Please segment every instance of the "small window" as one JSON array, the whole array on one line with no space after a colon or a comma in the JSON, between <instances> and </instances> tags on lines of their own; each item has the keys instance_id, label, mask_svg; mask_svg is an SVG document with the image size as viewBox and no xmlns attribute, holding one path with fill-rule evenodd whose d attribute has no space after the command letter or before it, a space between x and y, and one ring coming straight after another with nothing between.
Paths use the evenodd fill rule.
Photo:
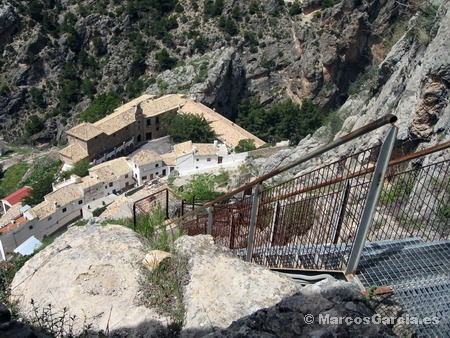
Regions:
<instances>
[{"instance_id":1,"label":"small window","mask_svg":"<svg viewBox=\"0 0 450 338\"><path fill-rule=\"evenodd\" d=\"M107 189L107 186L105 186L105 189Z\"/></svg>"},{"instance_id":2,"label":"small window","mask_svg":"<svg viewBox=\"0 0 450 338\"><path fill-rule=\"evenodd\" d=\"M79 200L78 203L80 205L84 202L81 200Z\"/></svg>"},{"instance_id":3,"label":"small window","mask_svg":"<svg viewBox=\"0 0 450 338\"><path fill-rule=\"evenodd\" d=\"M211 162L211 158L207 158L207 162Z\"/></svg>"},{"instance_id":4,"label":"small window","mask_svg":"<svg viewBox=\"0 0 450 338\"><path fill-rule=\"evenodd\" d=\"M159 127L156 127L156 131L159 131Z\"/></svg>"},{"instance_id":5,"label":"small window","mask_svg":"<svg viewBox=\"0 0 450 338\"><path fill-rule=\"evenodd\" d=\"M174 167L170 167L170 171L172 172L175 168Z\"/></svg>"},{"instance_id":6,"label":"small window","mask_svg":"<svg viewBox=\"0 0 450 338\"><path fill-rule=\"evenodd\" d=\"M137 164L136 163L134 167L137 168Z\"/></svg>"},{"instance_id":7,"label":"small window","mask_svg":"<svg viewBox=\"0 0 450 338\"><path fill-rule=\"evenodd\" d=\"M156 172L157 177L159 174L159 172Z\"/></svg>"},{"instance_id":8,"label":"small window","mask_svg":"<svg viewBox=\"0 0 450 338\"><path fill-rule=\"evenodd\" d=\"M157 116L155 121L157 125L158 123L159 125L160 120L159 122L159 116Z\"/></svg>"},{"instance_id":9,"label":"small window","mask_svg":"<svg viewBox=\"0 0 450 338\"><path fill-rule=\"evenodd\" d=\"M155 168L159 167L159 164L157 162L155 165Z\"/></svg>"},{"instance_id":10,"label":"small window","mask_svg":"<svg viewBox=\"0 0 450 338\"><path fill-rule=\"evenodd\" d=\"M113 186L113 182L110 182L109 185L109 187L112 187Z\"/></svg>"},{"instance_id":11,"label":"small window","mask_svg":"<svg viewBox=\"0 0 450 338\"><path fill-rule=\"evenodd\" d=\"M146 124L147 126L151 126L151 118L150 118L146 120Z\"/></svg>"},{"instance_id":12,"label":"small window","mask_svg":"<svg viewBox=\"0 0 450 338\"><path fill-rule=\"evenodd\" d=\"M47 219L49 222L52 218L52 216L49 216Z\"/></svg>"},{"instance_id":13,"label":"small window","mask_svg":"<svg viewBox=\"0 0 450 338\"><path fill-rule=\"evenodd\" d=\"M33 226L31 224L29 227L29 230L32 230L33 228Z\"/></svg>"},{"instance_id":14,"label":"small window","mask_svg":"<svg viewBox=\"0 0 450 338\"><path fill-rule=\"evenodd\" d=\"M63 213L67 211L67 208L65 206L62 210Z\"/></svg>"},{"instance_id":15,"label":"small window","mask_svg":"<svg viewBox=\"0 0 450 338\"><path fill-rule=\"evenodd\" d=\"M142 180L146 180L147 178L147 176L142 176Z\"/></svg>"},{"instance_id":16,"label":"small window","mask_svg":"<svg viewBox=\"0 0 450 338\"><path fill-rule=\"evenodd\" d=\"M196 160L197 161L199 161L198 157Z\"/></svg>"},{"instance_id":17,"label":"small window","mask_svg":"<svg viewBox=\"0 0 450 338\"><path fill-rule=\"evenodd\" d=\"M125 178L128 178L129 175L127 174L126 173Z\"/></svg>"}]
</instances>

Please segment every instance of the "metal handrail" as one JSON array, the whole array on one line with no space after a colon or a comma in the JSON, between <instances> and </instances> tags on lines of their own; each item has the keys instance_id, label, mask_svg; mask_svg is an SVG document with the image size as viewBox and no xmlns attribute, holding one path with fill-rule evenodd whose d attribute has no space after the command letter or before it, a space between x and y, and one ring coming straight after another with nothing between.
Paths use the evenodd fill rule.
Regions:
<instances>
[{"instance_id":1,"label":"metal handrail","mask_svg":"<svg viewBox=\"0 0 450 338\"><path fill-rule=\"evenodd\" d=\"M188 217L193 216L205 210L225 199L227 199L237 194L255 186L273 177L309 160L325 153L337 147L364 135L388 124L393 124L397 121L397 117L392 114L387 114L382 117L348 134L341 137L336 140L325 145L308 154L292 162L278 168L240 187L203 205L203 206L187 213L177 219L173 219L171 223L177 223Z\"/></svg>"}]
</instances>

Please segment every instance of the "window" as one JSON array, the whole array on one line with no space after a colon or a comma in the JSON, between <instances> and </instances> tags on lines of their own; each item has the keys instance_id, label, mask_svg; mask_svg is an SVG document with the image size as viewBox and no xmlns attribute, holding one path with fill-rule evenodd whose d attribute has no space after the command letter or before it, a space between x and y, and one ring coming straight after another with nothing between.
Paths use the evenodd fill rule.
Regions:
<instances>
[{"instance_id":1,"label":"window","mask_svg":"<svg viewBox=\"0 0 450 338\"><path fill-rule=\"evenodd\" d=\"M152 138L152 134L153 133L149 132L147 133L146 134L146 140L151 140Z\"/></svg>"},{"instance_id":2,"label":"window","mask_svg":"<svg viewBox=\"0 0 450 338\"><path fill-rule=\"evenodd\" d=\"M155 165L155 168L159 167L159 164L157 162Z\"/></svg>"},{"instance_id":3,"label":"window","mask_svg":"<svg viewBox=\"0 0 450 338\"><path fill-rule=\"evenodd\" d=\"M62 210L63 213L67 211L67 208L65 206Z\"/></svg>"},{"instance_id":4,"label":"window","mask_svg":"<svg viewBox=\"0 0 450 338\"><path fill-rule=\"evenodd\" d=\"M156 172L157 177L159 174L159 172Z\"/></svg>"},{"instance_id":5,"label":"window","mask_svg":"<svg viewBox=\"0 0 450 338\"><path fill-rule=\"evenodd\" d=\"M52 216L49 216L47 219L49 222L52 218Z\"/></svg>"},{"instance_id":6,"label":"window","mask_svg":"<svg viewBox=\"0 0 450 338\"><path fill-rule=\"evenodd\" d=\"M211 158L207 158L207 162L211 162Z\"/></svg>"},{"instance_id":7,"label":"window","mask_svg":"<svg viewBox=\"0 0 450 338\"><path fill-rule=\"evenodd\" d=\"M113 182L110 182L109 185L109 187L112 187L113 186Z\"/></svg>"},{"instance_id":8,"label":"window","mask_svg":"<svg viewBox=\"0 0 450 338\"><path fill-rule=\"evenodd\" d=\"M105 186L105 189L107 189L107 186Z\"/></svg>"},{"instance_id":9,"label":"window","mask_svg":"<svg viewBox=\"0 0 450 338\"><path fill-rule=\"evenodd\" d=\"M196 160L197 161L199 161L198 157Z\"/></svg>"},{"instance_id":10,"label":"window","mask_svg":"<svg viewBox=\"0 0 450 338\"><path fill-rule=\"evenodd\" d=\"M149 126L151 126L151 118L148 118L146 121L146 125Z\"/></svg>"},{"instance_id":11,"label":"window","mask_svg":"<svg viewBox=\"0 0 450 338\"><path fill-rule=\"evenodd\" d=\"M159 122L159 116L157 116L155 120L156 124L159 124L160 120Z\"/></svg>"},{"instance_id":12,"label":"window","mask_svg":"<svg viewBox=\"0 0 450 338\"><path fill-rule=\"evenodd\" d=\"M172 172L175 168L174 167L170 167L170 171Z\"/></svg>"},{"instance_id":13,"label":"window","mask_svg":"<svg viewBox=\"0 0 450 338\"><path fill-rule=\"evenodd\" d=\"M32 230L33 228L33 226L31 224L29 227L29 230Z\"/></svg>"},{"instance_id":14,"label":"window","mask_svg":"<svg viewBox=\"0 0 450 338\"><path fill-rule=\"evenodd\" d=\"M125 178L128 178L129 175L127 174L126 173Z\"/></svg>"},{"instance_id":15,"label":"window","mask_svg":"<svg viewBox=\"0 0 450 338\"><path fill-rule=\"evenodd\" d=\"M156 131L159 131L159 127L156 127Z\"/></svg>"},{"instance_id":16,"label":"window","mask_svg":"<svg viewBox=\"0 0 450 338\"><path fill-rule=\"evenodd\" d=\"M142 180L146 180L147 178L147 176L142 176Z\"/></svg>"},{"instance_id":17,"label":"window","mask_svg":"<svg viewBox=\"0 0 450 338\"><path fill-rule=\"evenodd\" d=\"M81 200L79 200L78 203L80 205L84 202Z\"/></svg>"}]
</instances>

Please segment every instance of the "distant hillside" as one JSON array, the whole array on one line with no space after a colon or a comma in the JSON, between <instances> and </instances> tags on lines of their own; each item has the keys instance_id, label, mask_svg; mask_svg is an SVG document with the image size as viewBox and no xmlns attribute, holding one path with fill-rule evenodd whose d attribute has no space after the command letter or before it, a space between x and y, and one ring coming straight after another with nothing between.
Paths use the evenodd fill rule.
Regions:
<instances>
[{"instance_id":1,"label":"distant hillside","mask_svg":"<svg viewBox=\"0 0 450 338\"><path fill-rule=\"evenodd\" d=\"M260 110L288 100L301 104L307 98L316 107L323 111L321 119L331 110L343 104L350 93L358 92L362 77L374 77L376 65L383 60L393 45L406 32L406 24L413 15L418 15L416 38L427 44L438 6L419 1L370 0L306 0L299 2L276 0L249 1L215 0L150 0L102 1L32 0L3 2L0 6L0 120L1 132L7 141L28 143L64 141L64 130L79 122L80 114L90 108L88 116L107 113L119 104L137 96L147 89L153 92L187 92L230 118L245 121L250 109L241 102L254 102ZM279 121L265 117L267 122L276 125Z\"/></svg>"}]
</instances>

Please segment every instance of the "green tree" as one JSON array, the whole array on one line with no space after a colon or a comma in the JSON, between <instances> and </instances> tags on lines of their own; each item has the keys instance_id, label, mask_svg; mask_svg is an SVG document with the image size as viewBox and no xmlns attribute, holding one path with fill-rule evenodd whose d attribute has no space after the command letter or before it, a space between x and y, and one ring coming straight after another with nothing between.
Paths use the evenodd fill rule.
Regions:
<instances>
[{"instance_id":1,"label":"green tree","mask_svg":"<svg viewBox=\"0 0 450 338\"><path fill-rule=\"evenodd\" d=\"M38 133L44 129L44 122L36 115L32 115L28 120L25 125L25 128L28 134L31 135Z\"/></svg>"},{"instance_id":2,"label":"green tree","mask_svg":"<svg viewBox=\"0 0 450 338\"><path fill-rule=\"evenodd\" d=\"M199 175L195 175L194 178L185 185L181 194L182 198L188 201L198 200L205 201L209 201L215 199L223 194L214 190L215 184L215 180L213 175L207 174L201 174Z\"/></svg>"},{"instance_id":3,"label":"green tree","mask_svg":"<svg viewBox=\"0 0 450 338\"><path fill-rule=\"evenodd\" d=\"M170 56L170 55L166 49L162 49L161 51L155 54L155 58L158 63L157 69L162 71L163 70L171 69L175 66L177 62L176 58Z\"/></svg>"},{"instance_id":4,"label":"green tree","mask_svg":"<svg viewBox=\"0 0 450 338\"><path fill-rule=\"evenodd\" d=\"M178 143L190 140L197 143L212 143L217 137L216 133L215 133L207 120L202 116L194 114L178 114L174 116L168 115L164 116L162 120L162 127L172 138L174 142Z\"/></svg>"},{"instance_id":5,"label":"green tree","mask_svg":"<svg viewBox=\"0 0 450 338\"><path fill-rule=\"evenodd\" d=\"M289 139L293 142L297 142L307 135L313 132L323 124L323 115L320 109L313 104L310 100L305 100L301 107L291 101L287 101L273 106L269 108L262 108L258 100L245 99L241 101L238 111L237 123L249 131L261 138L269 142Z\"/></svg>"},{"instance_id":6,"label":"green tree","mask_svg":"<svg viewBox=\"0 0 450 338\"><path fill-rule=\"evenodd\" d=\"M255 142L253 139L243 139L239 141L237 146L234 149L236 153L246 152L249 151L254 150L256 149Z\"/></svg>"},{"instance_id":7,"label":"green tree","mask_svg":"<svg viewBox=\"0 0 450 338\"><path fill-rule=\"evenodd\" d=\"M302 13L302 6L298 0L294 0L296 1L292 2L290 7L289 8L289 14L292 16L297 15Z\"/></svg>"},{"instance_id":8,"label":"green tree","mask_svg":"<svg viewBox=\"0 0 450 338\"><path fill-rule=\"evenodd\" d=\"M45 157L38 160L33 163L33 169L29 177L25 180L24 185L30 186L33 190L30 196L27 197L23 202L30 205L36 205L44 200L44 196L51 192L52 192L52 184L53 184L56 172L58 171L61 165L60 161L52 159L48 157Z\"/></svg>"},{"instance_id":9,"label":"green tree","mask_svg":"<svg viewBox=\"0 0 450 338\"><path fill-rule=\"evenodd\" d=\"M67 179L72 175L76 175L80 177L84 177L88 175L89 171L89 169L91 166L87 160L81 160L77 162L76 162L70 170L63 171L59 176L63 179Z\"/></svg>"},{"instance_id":10,"label":"green tree","mask_svg":"<svg viewBox=\"0 0 450 338\"><path fill-rule=\"evenodd\" d=\"M86 122L90 122L92 123L99 120L109 114L113 112L114 109L118 107L121 103L119 96L115 92L111 92L106 94L101 94L96 97L88 109L82 113L80 115L81 120Z\"/></svg>"}]
</instances>

